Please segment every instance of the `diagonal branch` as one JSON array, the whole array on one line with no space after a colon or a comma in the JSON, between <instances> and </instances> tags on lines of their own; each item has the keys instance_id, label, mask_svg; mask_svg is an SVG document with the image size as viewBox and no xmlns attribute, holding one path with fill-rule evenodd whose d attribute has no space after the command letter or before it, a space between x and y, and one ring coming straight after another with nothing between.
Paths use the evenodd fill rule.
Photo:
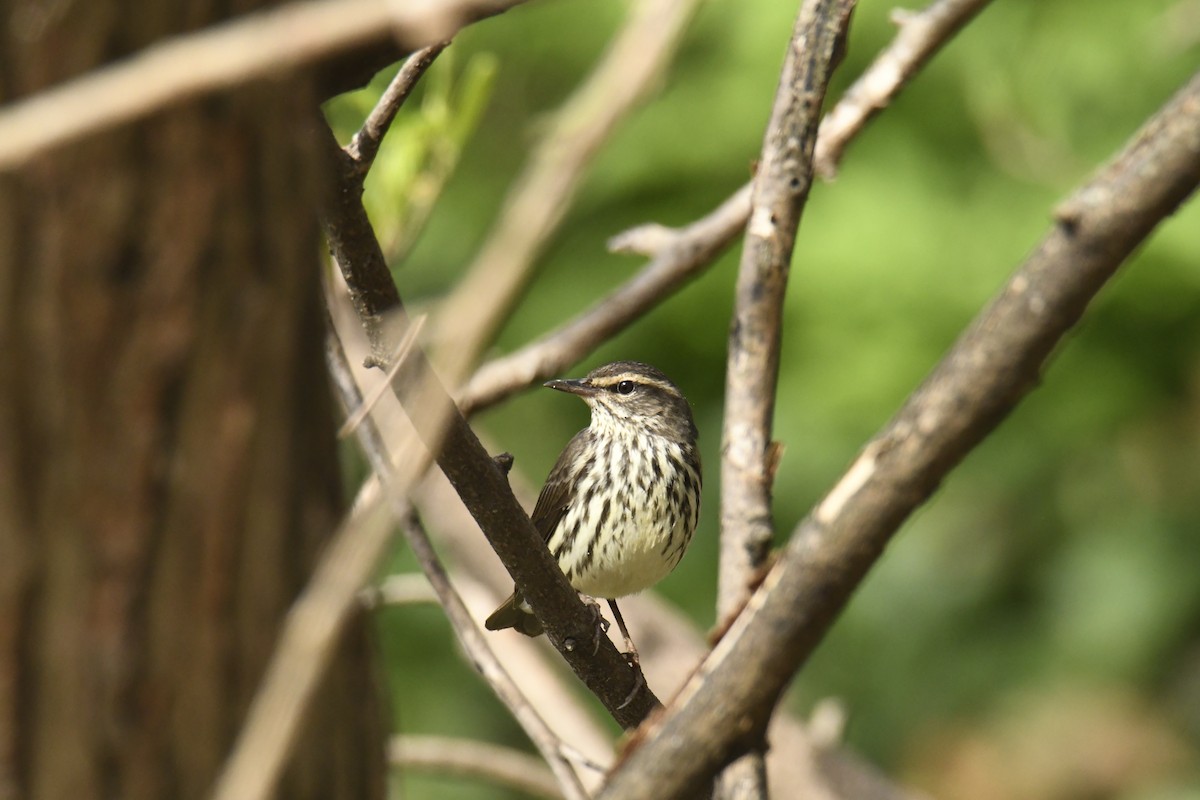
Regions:
<instances>
[{"instance_id":1,"label":"diagonal branch","mask_svg":"<svg viewBox=\"0 0 1200 800\"><path fill-rule=\"evenodd\" d=\"M599 637L594 652L596 618L574 592L510 489L505 476L488 455L438 379L421 348L414 348L408 366L391 385L422 438L429 432L429 417L447 416L444 439L426 439L426 446L434 453L437 462L507 568L546 630L548 639L619 724L627 728L638 725L660 703L647 686L635 693L635 676L608 637ZM343 189L354 184L353 165L324 125L334 183L322 202L322 217L330 249L349 285L359 280L374 288L370 294L354 302L365 326L386 325L384 335L372 330L372 339L393 344L407 324L405 312L358 193ZM395 350L392 344L383 352Z\"/></svg>"},{"instance_id":2,"label":"diagonal branch","mask_svg":"<svg viewBox=\"0 0 1200 800\"><path fill-rule=\"evenodd\" d=\"M396 519L470 663L509 710L545 759L561 791L557 793L571 800L586 800L587 794L574 771L561 755L561 742L520 691L494 654L450 580L406 494L394 491L392 462L381 435L369 415L357 429L360 444L379 481L387 488L387 500ZM347 414L359 407L363 401L342 347L331 327L327 355L332 374Z\"/></svg>"},{"instance_id":3,"label":"diagonal branch","mask_svg":"<svg viewBox=\"0 0 1200 800\"><path fill-rule=\"evenodd\" d=\"M780 707L772 717L768 735L771 746L768 758L772 788L781 800L796 797L829 800L918 800L919 795L889 782L882 774L837 743L838 735L806 727L789 710ZM681 611L650 592L627 598L628 612L649 682L671 696L699 664L709 649L704 633ZM424 481L412 496L431 526L439 531L439 546L448 548L445 553L457 582L471 576L487 598L477 597L474 606L488 611L511 590L511 580L478 545L474 523L453 498L453 490L443 481ZM553 675L555 664L537 662L558 661L553 654L522 637L499 652L529 699L554 722L556 730L575 743L589 742L584 749L596 747L589 733L578 728L587 721L572 721L580 711L572 699L567 675ZM594 752L600 755L607 743L606 738Z\"/></svg>"},{"instance_id":4,"label":"diagonal branch","mask_svg":"<svg viewBox=\"0 0 1200 800\"><path fill-rule=\"evenodd\" d=\"M939 49L988 4L989 0L937 0L919 12L893 11L893 19L900 28L898 35L854 84L848 89L832 112L822 121L817 146L813 160L817 174L827 180L834 178L845 147L875 114L887 106L900 90L936 53Z\"/></svg>"},{"instance_id":5,"label":"diagonal branch","mask_svg":"<svg viewBox=\"0 0 1200 800\"><path fill-rule=\"evenodd\" d=\"M406 47L420 47L446 39L470 22L500 13L526 0L429 0L419 3L388 2L384 0L306 0L243 16L223 24L169 39L133 55L0 109L0 169L12 166L50 148L143 117L168 104L299 67L314 60L387 36L389 32Z\"/></svg>"},{"instance_id":6,"label":"diagonal branch","mask_svg":"<svg viewBox=\"0 0 1200 800\"><path fill-rule=\"evenodd\" d=\"M434 325L437 362L448 383L457 387L471 373L484 349L489 346L528 282L537 257L569 207L589 163L616 128L648 92L672 56L698 0L641 0L632 7L631 15L598 65L553 119L550 129L530 156L528 164L505 199L498 218L479 253L452 294L443 303Z\"/></svg>"},{"instance_id":7,"label":"diagonal branch","mask_svg":"<svg viewBox=\"0 0 1200 800\"><path fill-rule=\"evenodd\" d=\"M773 533L771 498L776 453L771 436L778 372L784 300L796 233L812 181L812 160L822 105L831 75L841 57L855 0L812 0L802 4L789 45L753 185L750 214L738 274L728 347L724 420L721 451L720 544L717 603L718 626L735 614L751 592L751 583L767 558ZM724 799L765 797L766 771L761 741L724 771L718 786Z\"/></svg>"},{"instance_id":8,"label":"diagonal branch","mask_svg":"<svg viewBox=\"0 0 1200 800\"><path fill-rule=\"evenodd\" d=\"M383 138L398 112L420 79L444 49L451 43L447 40L418 50L407 59L382 95L359 130L345 149L355 164L357 172L364 178L374 162Z\"/></svg>"},{"instance_id":9,"label":"diagonal branch","mask_svg":"<svg viewBox=\"0 0 1200 800\"><path fill-rule=\"evenodd\" d=\"M458 401L464 413L469 415L501 401L516 391L560 373L604 340L614 335L711 264L744 227L749 205L750 190L747 185L705 217L677 231L665 232L659 229L659 245L651 262L629 281L560 328L509 355L489 362L479 369L464 389Z\"/></svg>"},{"instance_id":10,"label":"diagonal branch","mask_svg":"<svg viewBox=\"0 0 1200 800\"><path fill-rule=\"evenodd\" d=\"M270 796L294 744L307 708L323 677L348 619L359 607L359 594L391 542L391 522L376 483L374 490L360 500L332 538L308 585L291 607L262 680L231 753L218 778L212 797L216 800L260 800ZM393 477L392 489L406 493L425 471L425 460L418 455L421 446L414 438L402 443L402 451L408 454ZM435 409L427 411L430 441L439 441L443 425Z\"/></svg>"},{"instance_id":11,"label":"diagonal branch","mask_svg":"<svg viewBox=\"0 0 1200 800\"><path fill-rule=\"evenodd\" d=\"M434 736L410 736L395 736L389 744L389 760L394 767L475 778L502 786L510 787L530 796L558 800L564 797L553 778L536 758L518 750L473 740Z\"/></svg>"},{"instance_id":12,"label":"diagonal branch","mask_svg":"<svg viewBox=\"0 0 1200 800\"><path fill-rule=\"evenodd\" d=\"M664 714L656 718L641 747L628 757L599 797L644 800L682 797L740 750L741 731L726 722L735 713L754 727L766 719L793 674L802 666L903 520L932 493L954 466L994 429L1036 384L1051 353L1120 264L1200 184L1200 77L1199 73L1151 119L1117 157L1056 210L1055 224L1034 252L880 434L868 444L847 473L793 534L790 542L723 639Z\"/></svg>"},{"instance_id":13,"label":"diagonal branch","mask_svg":"<svg viewBox=\"0 0 1200 800\"><path fill-rule=\"evenodd\" d=\"M600 302L557 329L514 352L483 364L460 395L460 404L467 415L497 403L513 393L557 375L708 268L743 229L750 213L750 183L741 187L709 214L684 228L671 229L655 225L641 226L611 240L610 250L645 254L653 258L639 273ZM983 0L936 0L902 24L899 34L854 85L868 88L848 91L822 123L813 158L818 174L830 178L848 143L860 133L874 113L891 102L907 83L978 10Z\"/></svg>"}]
</instances>

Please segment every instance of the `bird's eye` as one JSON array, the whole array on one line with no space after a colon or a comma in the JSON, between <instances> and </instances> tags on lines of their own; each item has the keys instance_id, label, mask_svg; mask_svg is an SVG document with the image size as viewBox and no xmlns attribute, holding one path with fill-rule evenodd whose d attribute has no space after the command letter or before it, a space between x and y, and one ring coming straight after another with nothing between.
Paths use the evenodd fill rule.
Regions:
<instances>
[{"instance_id":1,"label":"bird's eye","mask_svg":"<svg viewBox=\"0 0 1200 800\"><path fill-rule=\"evenodd\" d=\"M635 387L635 382L628 380L622 380L616 386L616 390L619 394L628 395L634 391Z\"/></svg>"}]
</instances>

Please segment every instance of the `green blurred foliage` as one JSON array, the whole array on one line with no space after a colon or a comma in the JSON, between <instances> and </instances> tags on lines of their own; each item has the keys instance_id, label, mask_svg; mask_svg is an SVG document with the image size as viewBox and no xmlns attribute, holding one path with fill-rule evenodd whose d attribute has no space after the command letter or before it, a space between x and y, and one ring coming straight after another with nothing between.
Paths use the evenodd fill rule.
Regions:
<instances>
[{"instance_id":1,"label":"green blurred foliage","mask_svg":"<svg viewBox=\"0 0 1200 800\"><path fill-rule=\"evenodd\" d=\"M1044 382L905 527L797 681L790 702L803 713L818 698L837 696L850 712L849 743L890 772L945 797L1200 798L1200 211L1193 202L1168 220L1103 293L1046 371ZM815 185L802 222L790 281L775 433L787 448L776 482L776 524L782 542L1048 229L1053 207L1124 142L1196 69L1200 44L1196 4L1187 0L1004 0L985 10L849 148L837 182ZM495 348L509 351L576 314L635 272L642 262L605 253L605 239L645 220L682 225L707 212L748 178L761 138L795 9L794 3L705 3L659 93L623 125L599 157L539 267L538 277ZM482 240L543 118L569 95L621 20L621 6L602 0L561 0L522 7L463 32L402 115L367 186L372 215L385 241L405 222L412 187L447 141L457 166L396 277L410 302L432 301L457 280ZM703 527L687 559L660 588L705 627L713 621L724 353L737 258L736 251L572 371L574 375L615 357L648 360L671 374L692 398L702 432L707 480ZM458 660L435 609L383 614L380 624L402 728L522 740L517 728ZM586 415L584 406L551 392L529 392L476 421L536 483ZM856 12L848 56L834 82L834 99L891 38L890 3L864 0ZM404 797L505 797L460 783L412 779ZM361 97L335 101L330 116L347 136L385 83L381 80ZM1114 734L1053 768L1032 757L1112 730Z\"/></svg>"}]
</instances>

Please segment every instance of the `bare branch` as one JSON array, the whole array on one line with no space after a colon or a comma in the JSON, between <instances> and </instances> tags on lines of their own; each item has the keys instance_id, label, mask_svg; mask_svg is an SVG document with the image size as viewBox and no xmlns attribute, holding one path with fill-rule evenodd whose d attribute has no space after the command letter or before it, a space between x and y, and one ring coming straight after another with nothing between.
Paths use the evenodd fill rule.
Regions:
<instances>
[{"instance_id":1,"label":"bare branch","mask_svg":"<svg viewBox=\"0 0 1200 800\"><path fill-rule=\"evenodd\" d=\"M796 233L812 181L812 155L828 82L841 57L855 1L831 2L819 0L802 4L789 45L753 185L750 215L737 278L727 357L725 408L721 450L720 545L717 603L718 628L740 609L769 553L773 532L771 492L777 458L771 435L778 376L783 307ZM761 741L722 772L717 786L722 800L751 800L766 797L766 765Z\"/></svg>"},{"instance_id":2,"label":"bare branch","mask_svg":"<svg viewBox=\"0 0 1200 800\"><path fill-rule=\"evenodd\" d=\"M570 800L586 800L588 795L571 766L562 757L562 743L520 692L488 646L482 633L451 584L447 575L414 511L401 518L401 527L412 550L437 593L447 617L470 662L522 726L549 765L563 795Z\"/></svg>"},{"instance_id":3,"label":"bare branch","mask_svg":"<svg viewBox=\"0 0 1200 800\"><path fill-rule=\"evenodd\" d=\"M388 387L405 361L408 353L416 344L427 315L419 315L406 329L390 360L385 382L381 383L370 396L351 408L338 432L338 438L344 438L352 433L371 413L379 401L388 392Z\"/></svg>"},{"instance_id":4,"label":"bare branch","mask_svg":"<svg viewBox=\"0 0 1200 800\"><path fill-rule=\"evenodd\" d=\"M919 12L893 11L893 19L900 29L898 35L863 74L845 93L836 106L823 120L813 162L818 175L827 181L834 178L845 147L877 112L885 108L914 75L936 54L939 49L988 4L989 0L937 0Z\"/></svg>"},{"instance_id":5,"label":"bare branch","mask_svg":"<svg viewBox=\"0 0 1200 800\"><path fill-rule=\"evenodd\" d=\"M630 18L595 69L554 118L547 133L529 157L529 162L502 204L499 217L473 264L435 317L434 336L437 366L450 385L457 386L469 375L484 348L489 345L527 283L535 261L545 242L564 216L590 161L613 131L647 93L674 52L683 31L697 5L697 0L645 0L634 5Z\"/></svg>"},{"instance_id":6,"label":"bare branch","mask_svg":"<svg viewBox=\"0 0 1200 800\"><path fill-rule=\"evenodd\" d=\"M789 47L755 177L750 216L737 280L734 309L729 335L721 473L721 546L718 597L718 621L737 611L748 595L750 581L767 556L773 531L770 496L774 474L771 435L778 371L783 305L797 227L812 183L812 157L824 95L844 41L854 1L836 3L813 1L803 3Z\"/></svg>"},{"instance_id":7,"label":"bare branch","mask_svg":"<svg viewBox=\"0 0 1200 800\"><path fill-rule=\"evenodd\" d=\"M310 582L293 605L284 622L280 638L232 752L215 786L213 800L257 800L270 796L298 734L305 711L331 659L345 624L359 606L359 594L370 578L391 539L391 522L377 489L371 492L339 528L318 564ZM406 492L423 473L428 462L419 443L412 436L401 451L407 454L394 474L393 489ZM437 409L425 409L431 442L440 440L444 424Z\"/></svg>"},{"instance_id":8,"label":"bare branch","mask_svg":"<svg viewBox=\"0 0 1200 800\"><path fill-rule=\"evenodd\" d=\"M419 435L425 437L429 409L436 409L435 421L444 413L448 421L444 439L425 439L425 443L496 551L546 630L550 642L623 728L638 725L660 703L647 686L634 693L635 675L611 641L602 636L594 653L595 616L579 599L511 491L505 475L490 458L432 370L423 349L414 347L410 364L391 385ZM342 189L355 181L348 158L325 128L335 181L323 200L322 215L329 247L351 290L351 297L373 344L385 354L392 351L405 326L406 315L358 193ZM390 298L395 299L388 312L369 317L373 304ZM356 280L371 288L369 294L355 288Z\"/></svg>"},{"instance_id":9,"label":"bare branch","mask_svg":"<svg viewBox=\"0 0 1200 800\"><path fill-rule=\"evenodd\" d=\"M889 782L879 771L828 738L822 740L807 732L800 721L781 707L773 716L768 733L771 748L767 755L772 789L781 800L797 797L837 800L918 800L918 796ZM476 524L455 500L452 488L442 480L424 480L412 496L438 537L439 546L455 569L454 578L464 595L473 582L480 591L489 590L486 596L470 598L472 607L486 614L511 590L511 580L491 552L477 546ZM628 621L642 657L642 666L649 681L669 697L682 686L709 650L704 635L688 617L650 591L626 599ZM578 695L554 662L558 659L536 640L517 637L492 644L531 702L548 718L561 737L600 755L611 748L606 735L577 703ZM522 493L519 474L514 481L519 497L531 503L537 488L530 486ZM586 786L592 776L582 772Z\"/></svg>"},{"instance_id":10,"label":"bare branch","mask_svg":"<svg viewBox=\"0 0 1200 800\"><path fill-rule=\"evenodd\" d=\"M377 585L366 588L360 594L362 601L366 607L371 609L388 606L435 604L439 602L438 597L425 576L414 573L390 575Z\"/></svg>"},{"instance_id":11,"label":"bare branch","mask_svg":"<svg viewBox=\"0 0 1200 800\"><path fill-rule=\"evenodd\" d=\"M491 650L450 580L416 514L404 495L391 491L394 468L377 430L373 430L373 421L368 418L358 428L360 442L377 478L389 488L388 501L404 535L470 663L514 716L545 758L557 783L568 800L586 800L587 794L574 771L561 755L562 748L559 740L520 692ZM331 370L345 409L349 411L362 405L363 400L341 347L334 344L328 348Z\"/></svg>"},{"instance_id":12,"label":"bare branch","mask_svg":"<svg viewBox=\"0 0 1200 800\"><path fill-rule=\"evenodd\" d=\"M471 414L501 401L514 392L558 374L653 307L672 292L700 273L732 242L744 227L749 208L750 186L745 186L707 216L673 233L668 239L659 231L659 248L654 258L632 279L557 330L507 356L496 359L481 367L465 388L459 400L464 413Z\"/></svg>"},{"instance_id":13,"label":"bare branch","mask_svg":"<svg viewBox=\"0 0 1200 800\"><path fill-rule=\"evenodd\" d=\"M525 696L552 725L559 737L584 753L587 761L610 765L614 758L611 728L605 720L596 716L591 699L579 691L578 680L561 668L561 658L544 640L519 636L488 636L489 643ZM410 496L436 537L439 552L443 553L457 587L477 619L482 619L512 591L512 578L490 548L480 546L477 524L459 501L453 487L440 475L430 475ZM526 483L515 469L509 477L519 500L530 508L537 489ZM676 687L682 681L655 671L656 664L642 664L651 686ZM579 772L588 790L598 790L604 770ZM702 649L687 666L688 671L699 663ZM567 756L578 765L583 761Z\"/></svg>"},{"instance_id":14,"label":"bare branch","mask_svg":"<svg viewBox=\"0 0 1200 800\"><path fill-rule=\"evenodd\" d=\"M146 115L170 103L297 68L314 60L392 34L404 46L417 48L445 40L470 21L501 13L525 0L425 0L419 3L389 2L385 0L304 0L266 11L244 15L232 21L164 41L134 55L0 109L0 170L13 166L45 150Z\"/></svg>"},{"instance_id":15,"label":"bare branch","mask_svg":"<svg viewBox=\"0 0 1200 800\"><path fill-rule=\"evenodd\" d=\"M679 230L646 224L611 239L609 248L615 252L638 253L654 258L635 277L573 320L513 353L482 365L460 395L460 406L467 415L497 403L517 391L557 375L701 273L724 251L746 224L750 211L750 183L735 192L709 215ZM901 37L914 35L906 25L890 46L854 84L875 87L873 103L879 108L889 102L971 16L962 11L964 0L936 0L914 18L936 20L943 24L918 24L914 29L924 31L923 39L900 46ZM846 145L862 130L872 114L864 114L865 102L848 94L829 114L819 130L814 159L819 174L826 176L819 163L823 158L834 168ZM956 27L946 23L957 13L964 15ZM907 80L894 80L900 74ZM832 117L839 122L827 124ZM885 94L880 87L890 87Z\"/></svg>"},{"instance_id":16,"label":"bare branch","mask_svg":"<svg viewBox=\"0 0 1200 800\"><path fill-rule=\"evenodd\" d=\"M1001 421L1036 384L1049 355L1125 258L1194 191L1200 179L1200 77L1198 73L1139 133L1121 153L1056 211L1056 222L1040 245L883 431L867 445L849 471L792 535L791 541L723 639L665 713L648 725L643 742L615 773L600 798L651 800L683 796L742 748L742 730L727 724L733 708L754 727L767 718L785 686L811 653L902 521L937 488L948 472Z\"/></svg>"},{"instance_id":17,"label":"bare branch","mask_svg":"<svg viewBox=\"0 0 1200 800\"><path fill-rule=\"evenodd\" d=\"M552 800L560 800L564 797L552 775L541 762L526 753L510 748L472 740L435 736L409 736L394 736L389 745L389 760L394 767L475 778L515 789L523 793Z\"/></svg>"},{"instance_id":18,"label":"bare branch","mask_svg":"<svg viewBox=\"0 0 1200 800\"><path fill-rule=\"evenodd\" d=\"M450 42L444 41L424 48L412 54L405 62L382 95L360 129L344 149L355 164L358 172L364 179L374 161L384 136L398 112L420 79Z\"/></svg>"}]
</instances>

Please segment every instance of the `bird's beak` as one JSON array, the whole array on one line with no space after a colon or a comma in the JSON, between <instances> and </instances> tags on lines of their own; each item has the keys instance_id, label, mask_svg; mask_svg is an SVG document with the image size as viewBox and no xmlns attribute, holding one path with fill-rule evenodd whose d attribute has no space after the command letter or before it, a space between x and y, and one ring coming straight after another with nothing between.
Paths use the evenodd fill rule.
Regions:
<instances>
[{"instance_id":1,"label":"bird's beak","mask_svg":"<svg viewBox=\"0 0 1200 800\"><path fill-rule=\"evenodd\" d=\"M595 387L582 379L556 379L544 383L545 387L577 395L581 397L585 398L595 395L599 390Z\"/></svg>"}]
</instances>

